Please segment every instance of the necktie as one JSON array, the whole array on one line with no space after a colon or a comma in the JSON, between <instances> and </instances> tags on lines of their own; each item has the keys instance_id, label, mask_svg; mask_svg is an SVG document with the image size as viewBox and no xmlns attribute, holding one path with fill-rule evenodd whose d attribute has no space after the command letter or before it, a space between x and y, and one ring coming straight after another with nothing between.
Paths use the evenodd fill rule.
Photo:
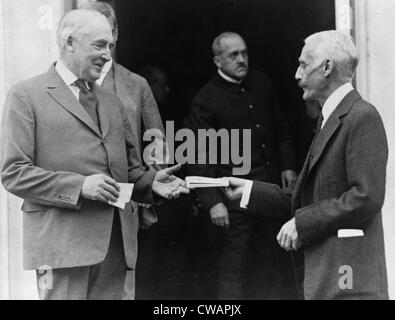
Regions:
<instances>
[{"instance_id":1,"label":"necktie","mask_svg":"<svg viewBox=\"0 0 395 320\"><path fill-rule=\"evenodd\" d=\"M87 86L85 81L79 79L75 81L75 84L79 87L80 91L79 96L79 100L90 116L99 129L100 131L100 126L98 114L98 100L93 90L89 90ZM93 89L93 83L89 86Z\"/></svg>"},{"instance_id":2,"label":"necktie","mask_svg":"<svg viewBox=\"0 0 395 320\"><path fill-rule=\"evenodd\" d=\"M321 112L317 122L317 128L316 133L318 134L321 129L324 118L322 112Z\"/></svg>"},{"instance_id":3,"label":"necktie","mask_svg":"<svg viewBox=\"0 0 395 320\"><path fill-rule=\"evenodd\" d=\"M317 148L319 139L318 138L319 135L321 131L322 121L323 123L323 117L322 112L321 112L317 122L317 124L315 136L313 140L312 145L310 156L310 165L311 163L311 159L314 158Z\"/></svg>"}]
</instances>

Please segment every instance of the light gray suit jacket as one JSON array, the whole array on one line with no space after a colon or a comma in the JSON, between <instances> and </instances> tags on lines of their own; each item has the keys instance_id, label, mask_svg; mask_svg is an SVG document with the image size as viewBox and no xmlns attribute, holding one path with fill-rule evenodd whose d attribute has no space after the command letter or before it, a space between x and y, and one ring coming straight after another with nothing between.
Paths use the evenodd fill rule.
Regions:
<instances>
[{"instance_id":1,"label":"light gray suit jacket","mask_svg":"<svg viewBox=\"0 0 395 320\"><path fill-rule=\"evenodd\" d=\"M6 189L24 200L24 269L37 269L45 265L55 268L65 268L94 265L104 260L109 244L114 210L112 206L101 202L82 199L81 189L85 177L94 174L105 174L120 182L136 183L132 198L139 202L153 203L152 184L155 172L151 171L146 172L141 168L133 142L132 132L123 106L119 98L112 93L95 85L95 89L99 102L99 116L101 127L101 132L58 74L52 65L50 70L44 74L17 84L9 92L5 105L2 142L4 153L2 159L1 178ZM129 204L124 210L120 210L121 226L127 265L130 269L135 267L137 247L137 233L135 229L135 214Z\"/></svg>"}]
</instances>

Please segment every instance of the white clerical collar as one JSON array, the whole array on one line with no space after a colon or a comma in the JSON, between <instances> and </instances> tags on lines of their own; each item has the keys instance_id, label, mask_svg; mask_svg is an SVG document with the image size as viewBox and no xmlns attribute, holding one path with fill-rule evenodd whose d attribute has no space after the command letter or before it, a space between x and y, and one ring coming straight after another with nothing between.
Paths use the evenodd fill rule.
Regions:
<instances>
[{"instance_id":1,"label":"white clerical collar","mask_svg":"<svg viewBox=\"0 0 395 320\"><path fill-rule=\"evenodd\" d=\"M103 67L100 78L97 81L96 79L96 83L100 86L102 85L106 76L112 67L113 63L113 61L112 59L105 63L105 65Z\"/></svg>"},{"instance_id":2,"label":"white clerical collar","mask_svg":"<svg viewBox=\"0 0 395 320\"><path fill-rule=\"evenodd\" d=\"M218 69L218 72L221 77L225 80L232 83L237 84L241 84L242 80L239 81L232 78L228 76L221 71L221 69Z\"/></svg>"},{"instance_id":3,"label":"white clerical collar","mask_svg":"<svg viewBox=\"0 0 395 320\"><path fill-rule=\"evenodd\" d=\"M328 98L325 102L322 109L323 120L321 128L322 128L330 116L345 97L348 93L350 93L354 89L351 83L346 83L333 92Z\"/></svg>"},{"instance_id":4,"label":"white clerical collar","mask_svg":"<svg viewBox=\"0 0 395 320\"><path fill-rule=\"evenodd\" d=\"M68 86L69 86L75 83L76 80L78 80L78 77L60 60L59 59L56 63L55 69L58 73L59 75L66 84Z\"/></svg>"}]
</instances>

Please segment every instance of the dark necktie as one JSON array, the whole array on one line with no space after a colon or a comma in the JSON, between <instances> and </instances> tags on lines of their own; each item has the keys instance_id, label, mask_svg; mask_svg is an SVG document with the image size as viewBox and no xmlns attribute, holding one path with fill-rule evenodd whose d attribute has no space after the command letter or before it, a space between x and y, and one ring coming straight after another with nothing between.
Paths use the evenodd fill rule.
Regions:
<instances>
[{"instance_id":1,"label":"dark necktie","mask_svg":"<svg viewBox=\"0 0 395 320\"><path fill-rule=\"evenodd\" d=\"M93 90L93 84L90 84L91 90L88 88L85 81L79 79L75 81L75 83L79 88L80 89L79 98L80 103L84 106L85 109L99 129L100 131L100 126L98 114L98 100Z\"/></svg>"},{"instance_id":2,"label":"dark necktie","mask_svg":"<svg viewBox=\"0 0 395 320\"><path fill-rule=\"evenodd\" d=\"M314 158L318 145L319 138L319 134L320 134L323 121L323 116L321 111L319 118L318 119L316 131L315 136L313 140L310 155L310 162L312 158Z\"/></svg>"}]
</instances>

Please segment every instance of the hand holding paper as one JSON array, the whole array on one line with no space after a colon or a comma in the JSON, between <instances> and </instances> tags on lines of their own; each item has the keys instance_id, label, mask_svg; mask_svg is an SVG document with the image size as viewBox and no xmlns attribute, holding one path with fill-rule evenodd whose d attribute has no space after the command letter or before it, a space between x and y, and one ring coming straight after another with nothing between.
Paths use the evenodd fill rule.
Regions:
<instances>
[{"instance_id":1,"label":"hand holding paper","mask_svg":"<svg viewBox=\"0 0 395 320\"><path fill-rule=\"evenodd\" d=\"M130 202L134 187L134 184L120 183L118 183L119 187L120 187L119 196L117 200L118 201L112 202L113 201L108 201L109 204L119 208L123 210L125 207L126 203Z\"/></svg>"},{"instance_id":2,"label":"hand holding paper","mask_svg":"<svg viewBox=\"0 0 395 320\"><path fill-rule=\"evenodd\" d=\"M244 190L247 180L238 178L234 178L233 177L229 178L223 178L224 181L225 179L228 183L228 187L227 187L223 189L228 199L232 201L241 199L243 194Z\"/></svg>"}]
</instances>

